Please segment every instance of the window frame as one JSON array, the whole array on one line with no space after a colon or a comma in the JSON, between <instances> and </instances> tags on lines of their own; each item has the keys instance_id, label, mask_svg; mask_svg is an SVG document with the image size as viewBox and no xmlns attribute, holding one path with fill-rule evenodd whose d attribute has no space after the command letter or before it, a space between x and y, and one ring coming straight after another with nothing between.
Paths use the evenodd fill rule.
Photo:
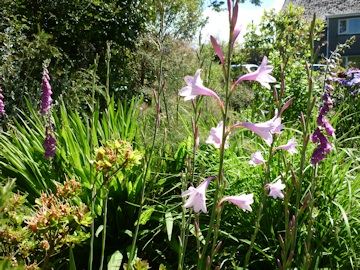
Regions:
<instances>
[{"instance_id":1,"label":"window frame","mask_svg":"<svg viewBox=\"0 0 360 270\"><path fill-rule=\"evenodd\" d=\"M337 28L338 35L353 35L360 34L360 26L358 30L359 31L353 32L349 32L349 21L354 20L359 20L360 22L360 17L352 17L354 18L350 18L338 19L338 30ZM342 22L344 22L345 20L345 31L341 32L340 31L340 26Z\"/></svg>"}]
</instances>

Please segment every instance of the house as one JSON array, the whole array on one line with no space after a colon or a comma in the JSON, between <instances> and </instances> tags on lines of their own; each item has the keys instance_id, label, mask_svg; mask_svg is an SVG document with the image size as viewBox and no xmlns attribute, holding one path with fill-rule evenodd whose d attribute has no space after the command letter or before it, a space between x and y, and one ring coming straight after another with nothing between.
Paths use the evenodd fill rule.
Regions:
<instances>
[{"instance_id":1,"label":"house","mask_svg":"<svg viewBox=\"0 0 360 270\"><path fill-rule=\"evenodd\" d=\"M356 40L349 50L348 48L342 55L344 61L345 67L350 62L356 63L356 67L360 67L360 12L356 13L352 13L331 15L326 15L327 26L327 30L326 37L327 41L326 56L329 57L331 51L335 50L337 44L343 44L348 39L355 34Z\"/></svg>"},{"instance_id":2,"label":"house","mask_svg":"<svg viewBox=\"0 0 360 270\"><path fill-rule=\"evenodd\" d=\"M334 51L337 45L345 42L349 38L354 35L356 36L356 40L354 44L342 54L344 60L343 63L346 66L349 62L353 62L358 67L360 67L360 0L285 0L282 9L286 8L289 3L305 7L304 18L310 21L315 11L316 17L327 21L327 27L325 35L326 46L323 52L326 57L329 57L332 51Z\"/></svg>"}]
</instances>

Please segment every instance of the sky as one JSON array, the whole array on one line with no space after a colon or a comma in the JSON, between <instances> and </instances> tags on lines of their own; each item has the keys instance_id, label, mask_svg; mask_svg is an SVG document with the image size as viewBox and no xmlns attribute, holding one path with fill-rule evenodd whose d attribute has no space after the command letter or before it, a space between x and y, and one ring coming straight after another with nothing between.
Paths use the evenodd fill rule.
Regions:
<instances>
[{"instance_id":1,"label":"sky","mask_svg":"<svg viewBox=\"0 0 360 270\"><path fill-rule=\"evenodd\" d=\"M205 17L209 17L208 23L205 27L202 32L202 40L205 42L210 39L210 35L214 36L217 40L224 41L228 40L228 35L229 30L227 5L225 4L224 6L226 10L219 12L214 11L210 8L206 8L204 12ZM258 24L263 14L265 9L268 10L274 8L278 13L281 9L285 0L262 0L262 4L261 7L250 4L249 0L242 4L239 5L239 13L238 18L242 23L242 31L240 35L240 41L245 33L248 24L252 22Z\"/></svg>"}]
</instances>

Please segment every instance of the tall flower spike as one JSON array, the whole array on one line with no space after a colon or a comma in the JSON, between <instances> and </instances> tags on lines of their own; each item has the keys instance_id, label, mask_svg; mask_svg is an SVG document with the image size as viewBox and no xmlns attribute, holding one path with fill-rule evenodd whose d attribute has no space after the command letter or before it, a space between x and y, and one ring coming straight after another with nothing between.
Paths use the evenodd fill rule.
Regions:
<instances>
[{"instance_id":1,"label":"tall flower spike","mask_svg":"<svg viewBox=\"0 0 360 270\"><path fill-rule=\"evenodd\" d=\"M250 205L254 202L253 198L253 194L243 194L239 196L229 196L222 199L219 203L219 205L223 204L225 201L229 201L233 203L239 207L245 212L246 210L251 211L252 211L252 209Z\"/></svg>"},{"instance_id":2,"label":"tall flower spike","mask_svg":"<svg viewBox=\"0 0 360 270\"><path fill-rule=\"evenodd\" d=\"M51 94L52 94L51 87L50 82L49 84L50 78L47 70L45 70L43 74L42 85L43 90L42 97L41 108L40 113L43 115L45 115L49 110L51 106L52 101Z\"/></svg>"},{"instance_id":3,"label":"tall flower spike","mask_svg":"<svg viewBox=\"0 0 360 270\"><path fill-rule=\"evenodd\" d=\"M5 105L3 101L4 97L2 93L3 91L0 86L0 116L5 115L6 111L5 113Z\"/></svg>"},{"instance_id":4,"label":"tall flower spike","mask_svg":"<svg viewBox=\"0 0 360 270\"><path fill-rule=\"evenodd\" d=\"M273 83L277 81L276 80L272 75L271 77L270 73L273 69L273 66L267 65L268 60L266 56L264 56L264 57L261 64L256 71L253 72L242 76L234 83L234 86L241 82L242 81L247 80L254 81L258 81L260 84L268 89L270 89L270 87L269 83Z\"/></svg>"},{"instance_id":5,"label":"tall flower spike","mask_svg":"<svg viewBox=\"0 0 360 270\"><path fill-rule=\"evenodd\" d=\"M216 148L220 148L221 146L223 134L223 121L220 121L216 128L212 127L210 131L210 136L207 138L206 143L211 144L213 144ZM225 142L224 149L228 148L228 139L229 135L228 135Z\"/></svg>"},{"instance_id":6,"label":"tall flower spike","mask_svg":"<svg viewBox=\"0 0 360 270\"><path fill-rule=\"evenodd\" d=\"M187 208L194 207L194 212L197 213L201 210L203 213L207 213L206 202L206 191L208 186L210 182L215 177L210 177L206 179L196 188L192 187L192 186L188 188L188 190L183 192L181 195L182 197L186 196L190 196L186 202L183 207Z\"/></svg>"},{"instance_id":7,"label":"tall flower spike","mask_svg":"<svg viewBox=\"0 0 360 270\"><path fill-rule=\"evenodd\" d=\"M215 97L219 102L222 107L223 107L223 102L222 104L221 100L217 94L213 91L207 88L203 85L203 82L200 76L201 69L198 69L196 72L194 77L188 76L187 75L184 79L187 84L188 85L184 87L179 91L179 95L184 97L185 101L193 99L200 95L211 96Z\"/></svg>"}]
</instances>

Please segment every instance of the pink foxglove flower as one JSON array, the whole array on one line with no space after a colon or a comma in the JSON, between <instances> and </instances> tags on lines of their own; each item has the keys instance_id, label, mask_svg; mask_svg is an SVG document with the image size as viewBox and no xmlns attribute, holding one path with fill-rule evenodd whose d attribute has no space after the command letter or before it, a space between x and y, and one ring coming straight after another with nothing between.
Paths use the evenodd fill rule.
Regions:
<instances>
[{"instance_id":1,"label":"pink foxglove flower","mask_svg":"<svg viewBox=\"0 0 360 270\"><path fill-rule=\"evenodd\" d=\"M310 160L314 167L317 163L318 163L324 159L325 159L326 155L324 149L320 146L318 146L314 151Z\"/></svg>"},{"instance_id":2,"label":"pink foxglove flower","mask_svg":"<svg viewBox=\"0 0 360 270\"><path fill-rule=\"evenodd\" d=\"M239 207L244 211L249 210L247 211L252 211L252 209L250 205L254 202L253 198L253 194L243 194L239 196L229 196L222 199L219 203L219 205L223 204L225 201L229 201L235 204Z\"/></svg>"},{"instance_id":3,"label":"pink foxglove flower","mask_svg":"<svg viewBox=\"0 0 360 270\"><path fill-rule=\"evenodd\" d=\"M273 140L273 134L277 133L279 134L284 127L281 123L281 119L278 115L278 111L276 108L275 112L275 116L271 119L268 121L262 123L258 123L254 124L255 123L241 122L236 124L231 127L242 126L250 130L258 135L270 146Z\"/></svg>"},{"instance_id":4,"label":"pink foxglove flower","mask_svg":"<svg viewBox=\"0 0 360 270\"><path fill-rule=\"evenodd\" d=\"M52 128L47 127L46 130L46 136L43 146L44 144L45 152L44 156L47 160L48 159L55 156L56 146L56 141L52 134Z\"/></svg>"},{"instance_id":5,"label":"pink foxglove flower","mask_svg":"<svg viewBox=\"0 0 360 270\"><path fill-rule=\"evenodd\" d=\"M335 131L335 130L327 119L325 117L325 120L323 122L325 130L328 136L332 136Z\"/></svg>"},{"instance_id":6,"label":"pink foxglove flower","mask_svg":"<svg viewBox=\"0 0 360 270\"><path fill-rule=\"evenodd\" d=\"M298 144L299 143L295 142L294 138L292 138L284 145L276 147L274 151L278 150L279 149L283 149L288 151L291 155L295 153L298 153L298 149L297 151L296 147Z\"/></svg>"},{"instance_id":7,"label":"pink foxglove flower","mask_svg":"<svg viewBox=\"0 0 360 270\"><path fill-rule=\"evenodd\" d=\"M196 188L192 187L192 186L187 189L189 190L184 191L181 195L182 197L186 196L190 196L186 202L183 207L187 208L194 207L194 212L197 213L201 210L203 213L207 213L206 202L206 191L208 186L210 182L214 177L210 177L206 179Z\"/></svg>"},{"instance_id":8,"label":"pink foxglove flower","mask_svg":"<svg viewBox=\"0 0 360 270\"><path fill-rule=\"evenodd\" d=\"M51 87L50 82L49 84L50 78L47 70L45 70L43 74L42 86L43 90L42 97L41 108L40 113L43 115L45 115L49 110L51 106L52 102L51 93L52 95Z\"/></svg>"},{"instance_id":9,"label":"pink foxglove flower","mask_svg":"<svg viewBox=\"0 0 360 270\"><path fill-rule=\"evenodd\" d=\"M235 85L242 81L247 80L254 81L258 81L260 84L268 89L270 89L270 87L269 83L273 83L277 81L276 80L272 75L271 77L270 73L273 69L273 66L268 66L267 63L268 61L266 56L264 56L264 57L261 64L256 71L253 72L242 76L236 81L234 85Z\"/></svg>"},{"instance_id":10,"label":"pink foxglove flower","mask_svg":"<svg viewBox=\"0 0 360 270\"><path fill-rule=\"evenodd\" d=\"M270 196L274 198L274 199L279 198L283 199L284 198L284 194L280 191L282 190L287 186L280 181L282 180L279 180L273 184L266 184L266 187L270 190L269 195Z\"/></svg>"},{"instance_id":11,"label":"pink foxglove flower","mask_svg":"<svg viewBox=\"0 0 360 270\"><path fill-rule=\"evenodd\" d=\"M210 131L210 136L207 138L206 143L211 144L213 144L216 148L220 148L221 146L223 134L223 121L220 121L216 128L212 127ZM228 148L228 140L229 134L226 139L224 147L225 149Z\"/></svg>"},{"instance_id":12,"label":"pink foxglove flower","mask_svg":"<svg viewBox=\"0 0 360 270\"><path fill-rule=\"evenodd\" d=\"M256 151L255 153L251 155L251 161L250 159L249 164L252 164L250 165L256 166L265 162L265 161L260 151Z\"/></svg>"},{"instance_id":13,"label":"pink foxglove flower","mask_svg":"<svg viewBox=\"0 0 360 270\"><path fill-rule=\"evenodd\" d=\"M184 79L187 84L188 85L184 87L179 91L179 95L184 97L185 101L193 99L200 95L211 96L215 97L219 102L222 106L222 103L218 95L213 91L207 88L203 85L203 82L200 76L201 69L198 69L196 72L194 77L188 76L187 75Z\"/></svg>"},{"instance_id":14,"label":"pink foxglove flower","mask_svg":"<svg viewBox=\"0 0 360 270\"><path fill-rule=\"evenodd\" d=\"M0 86L0 116L5 115L6 111L5 113L5 105L3 101L4 97L2 93L3 91Z\"/></svg>"},{"instance_id":15,"label":"pink foxglove flower","mask_svg":"<svg viewBox=\"0 0 360 270\"><path fill-rule=\"evenodd\" d=\"M329 142L326 138L321 132L319 129L316 129L312 135L310 137L313 143L320 143L320 147L327 153L331 153L329 152L333 149L332 148Z\"/></svg>"}]
</instances>

